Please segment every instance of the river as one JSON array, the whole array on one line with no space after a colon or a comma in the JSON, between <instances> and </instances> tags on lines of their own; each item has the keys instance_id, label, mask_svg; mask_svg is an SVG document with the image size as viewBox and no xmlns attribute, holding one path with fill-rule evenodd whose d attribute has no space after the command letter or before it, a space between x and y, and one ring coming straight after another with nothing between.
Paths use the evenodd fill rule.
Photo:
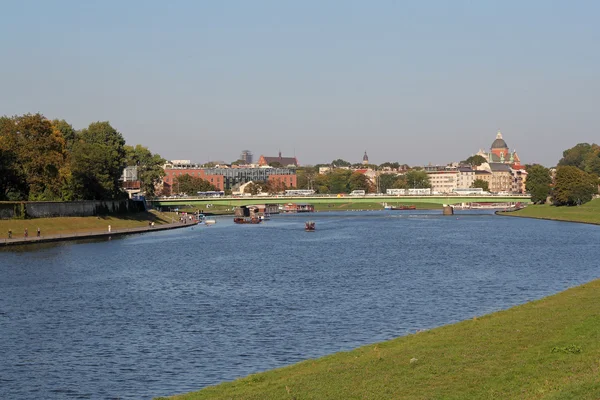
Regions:
<instances>
[{"instance_id":1,"label":"river","mask_svg":"<svg viewBox=\"0 0 600 400\"><path fill-rule=\"evenodd\" d=\"M21 399L139 399L190 391L241 376L463 320L549 295L600 277L597 261L600 226L495 216L491 213L466 211L446 218L439 211L388 211L324 213L276 216L262 225L233 225L231 217L219 218L216 225L145 234L104 241L44 245L0 250L0 398ZM316 220L316 232L304 232L305 220Z\"/></svg>"}]
</instances>

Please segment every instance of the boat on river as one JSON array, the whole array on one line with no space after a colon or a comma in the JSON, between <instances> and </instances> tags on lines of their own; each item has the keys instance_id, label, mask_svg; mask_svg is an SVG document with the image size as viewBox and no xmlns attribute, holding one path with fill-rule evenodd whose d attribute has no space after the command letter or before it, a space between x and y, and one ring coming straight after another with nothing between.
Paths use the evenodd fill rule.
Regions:
<instances>
[{"instance_id":1,"label":"boat on river","mask_svg":"<svg viewBox=\"0 0 600 400\"><path fill-rule=\"evenodd\" d=\"M404 205L396 206L386 205L385 204L384 209L389 210L416 210L416 206L412 205Z\"/></svg>"},{"instance_id":2,"label":"boat on river","mask_svg":"<svg viewBox=\"0 0 600 400\"><path fill-rule=\"evenodd\" d=\"M315 223L314 221L307 221L305 224L305 231L310 232L314 232L316 228Z\"/></svg>"},{"instance_id":3,"label":"boat on river","mask_svg":"<svg viewBox=\"0 0 600 400\"><path fill-rule=\"evenodd\" d=\"M233 222L237 224L258 224L263 222L263 218L260 218L264 215L259 211L259 207L253 205L251 206L243 206L237 207L234 211L234 217Z\"/></svg>"},{"instance_id":4,"label":"boat on river","mask_svg":"<svg viewBox=\"0 0 600 400\"><path fill-rule=\"evenodd\" d=\"M263 220L259 218L255 217L235 217L233 221L234 223L239 224L258 224L262 222Z\"/></svg>"}]
</instances>

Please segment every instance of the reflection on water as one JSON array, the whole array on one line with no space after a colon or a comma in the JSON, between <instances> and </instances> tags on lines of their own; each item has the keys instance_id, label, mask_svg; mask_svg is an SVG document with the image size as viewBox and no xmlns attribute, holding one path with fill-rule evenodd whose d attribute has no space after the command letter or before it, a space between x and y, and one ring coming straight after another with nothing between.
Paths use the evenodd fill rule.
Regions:
<instances>
[{"instance_id":1,"label":"reflection on water","mask_svg":"<svg viewBox=\"0 0 600 400\"><path fill-rule=\"evenodd\" d=\"M247 374L469 318L547 295L598 277L595 256L600 230L597 226L498 217L487 213L464 212L443 218L439 211L421 212L354 212L275 216L262 225L233 225L230 217L218 219L217 225L146 234L104 241L52 244L0 252L0 398L22 399L37 398L143 398L189 391ZM317 232L303 232L306 219L316 220Z\"/></svg>"}]
</instances>

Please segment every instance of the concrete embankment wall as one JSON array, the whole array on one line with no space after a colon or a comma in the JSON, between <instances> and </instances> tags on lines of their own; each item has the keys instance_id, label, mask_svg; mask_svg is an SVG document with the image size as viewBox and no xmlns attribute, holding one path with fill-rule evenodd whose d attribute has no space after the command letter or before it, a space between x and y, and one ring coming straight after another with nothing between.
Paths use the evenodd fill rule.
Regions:
<instances>
[{"instance_id":1,"label":"concrete embankment wall","mask_svg":"<svg viewBox=\"0 0 600 400\"><path fill-rule=\"evenodd\" d=\"M128 199L122 200L94 201L56 202L4 202L0 203L0 219L25 218L64 217L74 217L123 214L137 212L146 211L145 203L142 201L136 201Z\"/></svg>"}]
</instances>

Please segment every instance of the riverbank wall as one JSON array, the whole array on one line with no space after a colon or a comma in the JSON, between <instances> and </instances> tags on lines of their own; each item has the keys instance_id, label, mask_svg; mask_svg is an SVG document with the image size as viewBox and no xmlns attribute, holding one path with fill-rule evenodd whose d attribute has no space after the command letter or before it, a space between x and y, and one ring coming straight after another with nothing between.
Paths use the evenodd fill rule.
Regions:
<instances>
[{"instance_id":1,"label":"riverbank wall","mask_svg":"<svg viewBox=\"0 0 600 400\"><path fill-rule=\"evenodd\" d=\"M0 219L16 219L62 217L77 217L94 216L115 215L146 211L146 206L144 201L133 200L129 199L113 200L59 202L0 202Z\"/></svg>"}]
</instances>

